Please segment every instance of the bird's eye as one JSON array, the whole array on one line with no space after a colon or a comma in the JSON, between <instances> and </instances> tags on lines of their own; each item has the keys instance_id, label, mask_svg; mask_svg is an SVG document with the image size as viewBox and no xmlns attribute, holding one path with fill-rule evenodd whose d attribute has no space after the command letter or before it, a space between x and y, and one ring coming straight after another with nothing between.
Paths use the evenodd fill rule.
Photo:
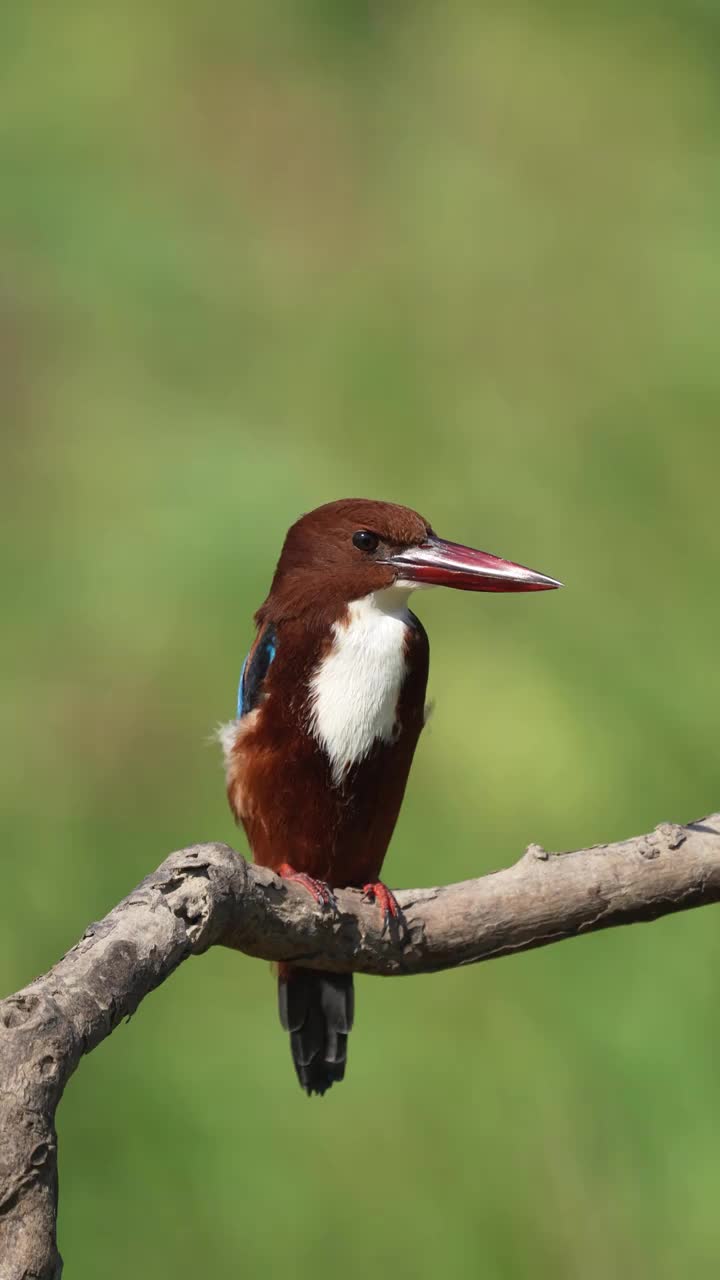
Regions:
<instances>
[{"instance_id":1,"label":"bird's eye","mask_svg":"<svg viewBox=\"0 0 720 1280\"><path fill-rule=\"evenodd\" d=\"M359 530L353 534L352 541L355 547L365 552L372 552L376 550L380 541L377 535L367 530Z\"/></svg>"}]
</instances>

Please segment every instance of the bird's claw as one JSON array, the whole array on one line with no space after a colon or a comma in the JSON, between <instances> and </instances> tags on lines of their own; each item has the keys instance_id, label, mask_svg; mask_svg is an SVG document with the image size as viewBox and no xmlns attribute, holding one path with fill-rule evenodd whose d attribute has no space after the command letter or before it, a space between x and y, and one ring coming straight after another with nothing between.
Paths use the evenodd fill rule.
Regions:
<instances>
[{"instance_id":1,"label":"bird's claw","mask_svg":"<svg viewBox=\"0 0 720 1280\"><path fill-rule=\"evenodd\" d=\"M398 902L392 891L383 882L372 882L363 886L363 900L372 901L383 911L383 922L382 933L390 932L394 928L401 934L407 930L407 924L405 918Z\"/></svg>"},{"instance_id":2,"label":"bird's claw","mask_svg":"<svg viewBox=\"0 0 720 1280\"><path fill-rule=\"evenodd\" d=\"M338 905L335 897L329 885L325 882L315 878L303 872L297 872L290 864L284 863L278 868L278 874L284 879L293 881L305 889L313 898L322 911L330 911L334 913L338 912Z\"/></svg>"}]
</instances>

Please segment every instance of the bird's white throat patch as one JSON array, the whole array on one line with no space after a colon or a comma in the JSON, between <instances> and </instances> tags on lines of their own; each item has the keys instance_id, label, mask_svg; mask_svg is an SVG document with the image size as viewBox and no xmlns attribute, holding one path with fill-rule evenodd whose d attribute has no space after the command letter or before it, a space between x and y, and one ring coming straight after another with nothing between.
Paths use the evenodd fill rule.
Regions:
<instances>
[{"instance_id":1,"label":"bird's white throat patch","mask_svg":"<svg viewBox=\"0 0 720 1280\"><path fill-rule=\"evenodd\" d=\"M405 644L409 619L406 589L391 588L350 603L347 620L333 625L333 646L310 679L310 728L331 761L335 782L340 780L346 768L367 757L376 740L391 741L394 733L399 693L406 674Z\"/></svg>"}]
</instances>

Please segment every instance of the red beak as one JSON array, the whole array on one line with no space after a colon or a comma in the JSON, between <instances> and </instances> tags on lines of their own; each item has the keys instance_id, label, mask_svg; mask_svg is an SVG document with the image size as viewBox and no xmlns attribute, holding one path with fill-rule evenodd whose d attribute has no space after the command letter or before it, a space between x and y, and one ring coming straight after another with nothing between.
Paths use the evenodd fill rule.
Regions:
<instances>
[{"instance_id":1,"label":"red beak","mask_svg":"<svg viewBox=\"0 0 720 1280\"><path fill-rule=\"evenodd\" d=\"M561 582L538 572L487 553L443 540L432 533L424 543L389 556L382 562L398 569L398 580L406 580L420 584L447 586L462 590L504 592L538 591L554 589L563 586Z\"/></svg>"}]
</instances>

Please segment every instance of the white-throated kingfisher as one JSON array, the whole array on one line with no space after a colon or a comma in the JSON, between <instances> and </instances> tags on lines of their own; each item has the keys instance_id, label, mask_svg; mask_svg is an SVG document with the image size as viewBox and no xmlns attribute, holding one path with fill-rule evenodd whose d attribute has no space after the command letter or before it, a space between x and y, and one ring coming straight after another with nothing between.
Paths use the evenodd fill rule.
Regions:
<instances>
[{"instance_id":1,"label":"white-throated kingfisher","mask_svg":"<svg viewBox=\"0 0 720 1280\"><path fill-rule=\"evenodd\" d=\"M396 823L416 745L424 723L429 647L425 629L408 607L409 594L418 587L445 586L466 590L500 592L539 591L561 586L556 580L495 556L441 539L418 512L392 503L351 498L329 503L301 517L288 531L267 599L256 613L257 634L241 671L236 719L221 729L230 807L245 830L255 861L306 887L324 911L334 909L333 887L359 887L384 911L386 924L402 923L395 896L379 879L384 857ZM353 974L333 974L281 964L279 974L279 1004L299 1081L308 1094L322 1094L345 1074L347 1037L353 1022Z\"/></svg>"}]
</instances>

